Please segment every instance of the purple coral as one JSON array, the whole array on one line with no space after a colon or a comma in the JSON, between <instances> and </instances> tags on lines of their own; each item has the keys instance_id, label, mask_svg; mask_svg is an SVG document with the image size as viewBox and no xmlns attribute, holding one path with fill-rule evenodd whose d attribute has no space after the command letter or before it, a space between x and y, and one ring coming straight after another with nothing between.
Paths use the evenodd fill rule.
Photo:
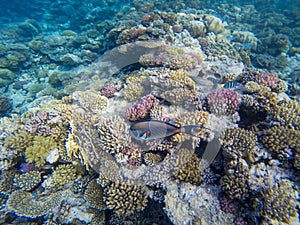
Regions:
<instances>
[{"instance_id":1,"label":"purple coral","mask_svg":"<svg viewBox=\"0 0 300 225\"><path fill-rule=\"evenodd\" d=\"M116 86L114 84L107 82L101 89L100 91L101 95L106 97L109 98L114 96L114 95L117 90Z\"/></svg>"},{"instance_id":2,"label":"purple coral","mask_svg":"<svg viewBox=\"0 0 300 225\"><path fill-rule=\"evenodd\" d=\"M264 86L265 86L269 87L273 89L277 87L277 86L280 81L280 80L277 75L276 75L272 73L268 73L260 71L256 73L255 81L260 84Z\"/></svg>"},{"instance_id":3,"label":"purple coral","mask_svg":"<svg viewBox=\"0 0 300 225\"><path fill-rule=\"evenodd\" d=\"M224 195L222 195L218 197L221 209L223 211L226 213L230 213L235 214L238 210L239 205L237 201L235 201Z\"/></svg>"},{"instance_id":4,"label":"purple coral","mask_svg":"<svg viewBox=\"0 0 300 225\"><path fill-rule=\"evenodd\" d=\"M235 91L227 89L217 89L213 91L207 96L207 101L210 111L218 115L228 115L233 114L237 111L239 103L238 95Z\"/></svg>"},{"instance_id":5,"label":"purple coral","mask_svg":"<svg viewBox=\"0 0 300 225\"><path fill-rule=\"evenodd\" d=\"M238 216L236 217L235 217L234 221L234 225L247 225L247 222L242 218L244 217Z\"/></svg>"},{"instance_id":6,"label":"purple coral","mask_svg":"<svg viewBox=\"0 0 300 225\"><path fill-rule=\"evenodd\" d=\"M21 173L26 173L32 171L36 169L35 165L31 163L21 163L19 170Z\"/></svg>"},{"instance_id":7,"label":"purple coral","mask_svg":"<svg viewBox=\"0 0 300 225\"><path fill-rule=\"evenodd\" d=\"M159 104L159 101L152 95L149 95L142 97L140 102L127 109L125 112L125 117L130 120L133 121L134 121L146 118L149 114L150 109L154 106Z\"/></svg>"}]
</instances>

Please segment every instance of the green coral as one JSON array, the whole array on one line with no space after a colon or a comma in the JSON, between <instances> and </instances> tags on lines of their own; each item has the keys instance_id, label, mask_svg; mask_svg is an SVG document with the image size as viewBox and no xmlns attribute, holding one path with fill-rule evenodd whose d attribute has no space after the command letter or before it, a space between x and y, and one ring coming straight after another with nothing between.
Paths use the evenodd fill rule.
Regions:
<instances>
[{"instance_id":1,"label":"green coral","mask_svg":"<svg viewBox=\"0 0 300 225\"><path fill-rule=\"evenodd\" d=\"M29 218L34 218L45 215L51 213L53 209L57 207L61 204L62 200L66 198L68 192L62 191L54 193L53 193L49 196L45 197L41 197L37 199L30 193L25 191L14 191L9 197L9 198L6 205L7 205L8 209L14 211L17 216L21 216Z\"/></svg>"},{"instance_id":2,"label":"green coral","mask_svg":"<svg viewBox=\"0 0 300 225\"><path fill-rule=\"evenodd\" d=\"M291 182L286 179L284 179L272 186L268 189L262 191L262 205L260 209L260 213L268 223L273 224L277 222L288 224L291 224L290 218L297 217L297 213L296 209L298 192L293 189Z\"/></svg>"},{"instance_id":3,"label":"green coral","mask_svg":"<svg viewBox=\"0 0 300 225\"><path fill-rule=\"evenodd\" d=\"M56 148L57 148L57 143L53 139L49 137L39 136L35 136L33 140L33 142L32 146L27 147L25 151L25 155L26 161L30 163L34 163L37 167L43 166L45 164L45 160L47 156L48 156L50 151Z\"/></svg>"},{"instance_id":4,"label":"green coral","mask_svg":"<svg viewBox=\"0 0 300 225\"><path fill-rule=\"evenodd\" d=\"M20 189L24 190L25 191L30 191L34 189L38 184L42 182L41 175L42 174L38 171L30 171L30 172L23 174L16 174L13 179L13 185Z\"/></svg>"},{"instance_id":5,"label":"green coral","mask_svg":"<svg viewBox=\"0 0 300 225\"><path fill-rule=\"evenodd\" d=\"M115 212L118 216L122 216L126 217L142 211L146 207L147 203L147 197L143 187L137 185L131 184L124 182L113 182L104 188L104 200L107 207Z\"/></svg>"}]
</instances>

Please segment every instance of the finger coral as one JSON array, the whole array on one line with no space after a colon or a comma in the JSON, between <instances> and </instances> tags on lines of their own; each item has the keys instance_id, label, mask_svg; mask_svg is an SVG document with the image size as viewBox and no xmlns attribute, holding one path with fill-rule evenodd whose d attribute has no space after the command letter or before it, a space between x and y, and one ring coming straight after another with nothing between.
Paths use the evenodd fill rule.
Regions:
<instances>
[{"instance_id":1,"label":"finger coral","mask_svg":"<svg viewBox=\"0 0 300 225\"><path fill-rule=\"evenodd\" d=\"M159 104L159 101L152 95L147 95L143 97L142 97L140 101L136 104L125 110L125 117L130 120L133 121L134 121L146 118L148 116L149 116L150 111L152 108L153 107Z\"/></svg>"},{"instance_id":2,"label":"finger coral","mask_svg":"<svg viewBox=\"0 0 300 225\"><path fill-rule=\"evenodd\" d=\"M280 123L280 125L285 126L292 129L299 130L300 128L300 104L295 100L293 101L290 100L286 101L282 101L278 103L278 104L274 109L272 113L272 118Z\"/></svg>"},{"instance_id":3,"label":"finger coral","mask_svg":"<svg viewBox=\"0 0 300 225\"><path fill-rule=\"evenodd\" d=\"M48 137L39 136L35 136L33 140L33 144L25 149L25 156L26 162L33 163L38 167L42 166L46 163L45 160L48 155L49 155L50 151L56 148L57 148L57 144L52 138Z\"/></svg>"},{"instance_id":4,"label":"finger coral","mask_svg":"<svg viewBox=\"0 0 300 225\"><path fill-rule=\"evenodd\" d=\"M111 184L104 188L104 200L108 208L113 210L118 216L122 216L127 217L132 215L143 210L146 206L148 201L146 194L142 187L124 182L112 182Z\"/></svg>"},{"instance_id":5,"label":"finger coral","mask_svg":"<svg viewBox=\"0 0 300 225\"><path fill-rule=\"evenodd\" d=\"M237 111L239 103L238 95L235 91L227 89L217 89L208 94L207 97L207 101L210 111L218 115L229 115L233 114Z\"/></svg>"}]
</instances>

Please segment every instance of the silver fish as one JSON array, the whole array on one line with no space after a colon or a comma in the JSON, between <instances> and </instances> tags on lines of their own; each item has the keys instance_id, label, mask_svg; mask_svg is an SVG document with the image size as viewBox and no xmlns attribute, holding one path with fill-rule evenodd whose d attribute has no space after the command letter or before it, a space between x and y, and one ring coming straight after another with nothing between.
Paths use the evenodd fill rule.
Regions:
<instances>
[{"instance_id":1,"label":"silver fish","mask_svg":"<svg viewBox=\"0 0 300 225\"><path fill-rule=\"evenodd\" d=\"M130 135L135 139L144 141L147 140L153 140L158 139L169 138L179 133L184 133L193 136L197 137L197 133L199 133L201 129L206 128L202 126L198 125L188 125L182 126L180 127L167 122L157 120L153 120L149 119L151 120L145 120L137 121L132 124L130 128Z\"/></svg>"}]
</instances>

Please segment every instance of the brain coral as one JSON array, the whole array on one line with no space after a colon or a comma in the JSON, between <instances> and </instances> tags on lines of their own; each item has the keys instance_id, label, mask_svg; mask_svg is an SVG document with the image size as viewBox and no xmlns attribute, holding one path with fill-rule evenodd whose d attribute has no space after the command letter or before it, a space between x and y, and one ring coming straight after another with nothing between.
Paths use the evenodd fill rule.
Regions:
<instances>
[{"instance_id":1,"label":"brain coral","mask_svg":"<svg viewBox=\"0 0 300 225\"><path fill-rule=\"evenodd\" d=\"M113 210L118 216L123 216L125 217L130 216L141 211L146 207L147 203L147 197L145 191L142 187L124 182L113 182L104 188L104 200L108 208Z\"/></svg>"},{"instance_id":2,"label":"brain coral","mask_svg":"<svg viewBox=\"0 0 300 225\"><path fill-rule=\"evenodd\" d=\"M129 127L125 122L125 120L120 117L114 117L101 121L100 121L97 127L100 139L100 144L103 150L109 153L114 154L118 153L126 146L130 146L131 140L131 138L129 132Z\"/></svg>"},{"instance_id":3,"label":"brain coral","mask_svg":"<svg viewBox=\"0 0 300 225\"><path fill-rule=\"evenodd\" d=\"M263 196L262 204L260 208L260 214L264 217L265 221L270 222L268 223L274 224L278 222L286 224L292 224L290 220L294 217L298 218L297 217L297 213L296 209L298 192L293 188L292 184L289 180L285 179L274 185L268 189L262 191L262 198Z\"/></svg>"}]
</instances>

